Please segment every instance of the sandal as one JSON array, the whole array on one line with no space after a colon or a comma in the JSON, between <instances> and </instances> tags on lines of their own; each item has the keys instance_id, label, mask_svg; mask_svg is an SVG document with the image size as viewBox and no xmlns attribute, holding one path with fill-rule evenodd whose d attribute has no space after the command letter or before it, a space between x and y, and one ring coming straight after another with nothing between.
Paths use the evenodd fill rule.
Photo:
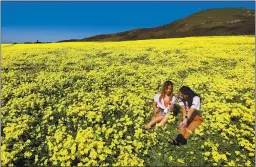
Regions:
<instances>
[{"instance_id":1,"label":"sandal","mask_svg":"<svg viewBox=\"0 0 256 167\"><path fill-rule=\"evenodd\" d=\"M170 139L167 141L173 145L175 145L179 146L180 145L178 141L175 139Z\"/></svg>"}]
</instances>

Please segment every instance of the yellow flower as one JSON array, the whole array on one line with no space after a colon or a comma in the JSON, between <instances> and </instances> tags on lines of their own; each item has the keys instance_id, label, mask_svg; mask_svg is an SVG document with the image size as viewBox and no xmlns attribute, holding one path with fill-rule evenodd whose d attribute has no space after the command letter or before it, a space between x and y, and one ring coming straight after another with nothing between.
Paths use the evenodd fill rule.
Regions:
<instances>
[{"instance_id":1,"label":"yellow flower","mask_svg":"<svg viewBox=\"0 0 256 167\"><path fill-rule=\"evenodd\" d=\"M177 162L182 163L184 163L184 160L182 159L177 159Z\"/></svg>"},{"instance_id":2,"label":"yellow flower","mask_svg":"<svg viewBox=\"0 0 256 167\"><path fill-rule=\"evenodd\" d=\"M204 155L206 156L210 156L210 152L205 152Z\"/></svg>"},{"instance_id":3,"label":"yellow flower","mask_svg":"<svg viewBox=\"0 0 256 167\"><path fill-rule=\"evenodd\" d=\"M240 152L239 151L235 151L236 156L237 155L240 155Z\"/></svg>"},{"instance_id":4,"label":"yellow flower","mask_svg":"<svg viewBox=\"0 0 256 167\"><path fill-rule=\"evenodd\" d=\"M32 153L28 151L27 150L24 154L24 156L28 158L32 156Z\"/></svg>"},{"instance_id":5,"label":"yellow flower","mask_svg":"<svg viewBox=\"0 0 256 167\"><path fill-rule=\"evenodd\" d=\"M229 163L228 161L228 166L235 166L236 164L232 159Z\"/></svg>"},{"instance_id":6,"label":"yellow flower","mask_svg":"<svg viewBox=\"0 0 256 167\"><path fill-rule=\"evenodd\" d=\"M251 166L251 163L248 159L245 164L245 166Z\"/></svg>"},{"instance_id":7,"label":"yellow flower","mask_svg":"<svg viewBox=\"0 0 256 167\"><path fill-rule=\"evenodd\" d=\"M253 153L249 153L250 158L251 157L255 156L255 154Z\"/></svg>"}]
</instances>

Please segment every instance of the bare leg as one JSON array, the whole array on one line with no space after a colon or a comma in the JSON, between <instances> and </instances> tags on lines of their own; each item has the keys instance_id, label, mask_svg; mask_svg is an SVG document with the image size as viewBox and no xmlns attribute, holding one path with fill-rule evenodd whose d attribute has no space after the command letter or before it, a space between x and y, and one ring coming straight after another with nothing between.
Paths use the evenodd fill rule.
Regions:
<instances>
[{"instance_id":1,"label":"bare leg","mask_svg":"<svg viewBox=\"0 0 256 167\"><path fill-rule=\"evenodd\" d=\"M165 116L160 115L156 117L149 122L145 127L145 129L150 129L152 125L153 125L161 121L164 117Z\"/></svg>"},{"instance_id":2,"label":"bare leg","mask_svg":"<svg viewBox=\"0 0 256 167\"><path fill-rule=\"evenodd\" d=\"M171 114L166 114L164 118L163 118L159 124L161 126L165 125L168 120L168 118L170 115Z\"/></svg>"},{"instance_id":3,"label":"bare leg","mask_svg":"<svg viewBox=\"0 0 256 167\"><path fill-rule=\"evenodd\" d=\"M158 113L155 113L153 118L151 119L153 119L161 115L161 112L156 112Z\"/></svg>"}]
</instances>

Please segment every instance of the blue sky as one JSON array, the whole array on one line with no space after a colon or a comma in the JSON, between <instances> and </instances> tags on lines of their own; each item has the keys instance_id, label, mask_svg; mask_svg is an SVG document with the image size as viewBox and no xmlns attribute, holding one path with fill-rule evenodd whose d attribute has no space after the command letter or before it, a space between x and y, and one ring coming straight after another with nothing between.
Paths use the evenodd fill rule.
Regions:
<instances>
[{"instance_id":1,"label":"blue sky","mask_svg":"<svg viewBox=\"0 0 256 167\"><path fill-rule=\"evenodd\" d=\"M66 39L79 39L99 34L114 33L137 28L146 28L158 26L172 22L178 19L183 18L193 13L212 8L241 7L249 8L254 10L255 4L253 1L249 2L181 2L130 2L85 2L64 2L66 1L56 2L43 1L39 2L19 2L3 1L2 4L2 22L1 26L2 30L2 43L10 43L17 42L22 43L28 41L33 42L37 40L44 42L49 41L53 42Z\"/></svg>"}]
</instances>

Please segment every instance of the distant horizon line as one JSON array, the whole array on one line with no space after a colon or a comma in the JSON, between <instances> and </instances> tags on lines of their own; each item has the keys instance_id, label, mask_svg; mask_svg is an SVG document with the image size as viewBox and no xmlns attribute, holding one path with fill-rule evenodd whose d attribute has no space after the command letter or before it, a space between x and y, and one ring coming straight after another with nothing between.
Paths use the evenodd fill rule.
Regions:
<instances>
[{"instance_id":1,"label":"distant horizon line","mask_svg":"<svg viewBox=\"0 0 256 167\"><path fill-rule=\"evenodd\" d=\"M251 36L256 36L254 35L207 35L209 36L205 35L207 36L191 36L179 37L175 37L161 38L145 39L139 39L140 40L155 40L168 39L185 38L195 38L199 37L197 38L206 37L233 37L246 36L250 37ZM5 43L1 42L1 44L39 44L56 43L62 43L58 41L55 42L37 42L39 43L33 42L15 42ZM68 42L117 42L134 41L138 41L138 39L137 39L135 40L131 40L115 41L65 41Z\"/></svg>"}]
</instances>

